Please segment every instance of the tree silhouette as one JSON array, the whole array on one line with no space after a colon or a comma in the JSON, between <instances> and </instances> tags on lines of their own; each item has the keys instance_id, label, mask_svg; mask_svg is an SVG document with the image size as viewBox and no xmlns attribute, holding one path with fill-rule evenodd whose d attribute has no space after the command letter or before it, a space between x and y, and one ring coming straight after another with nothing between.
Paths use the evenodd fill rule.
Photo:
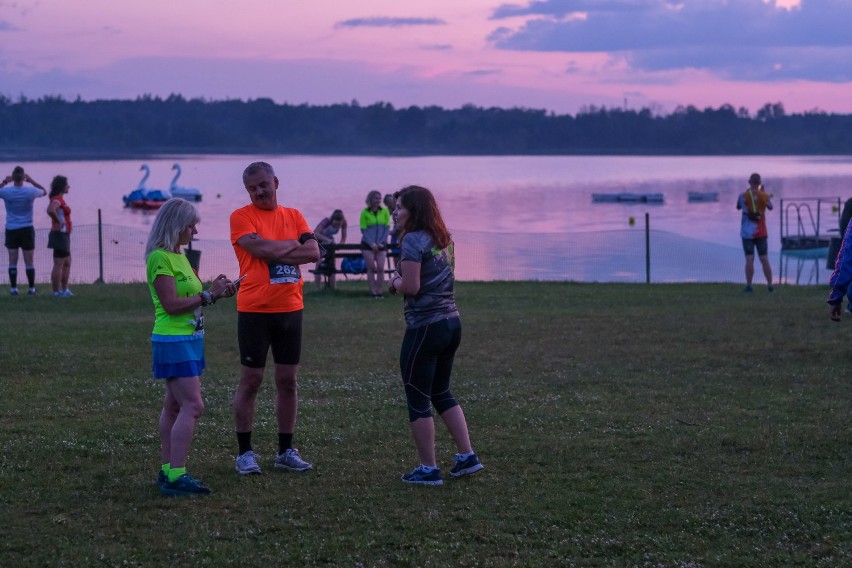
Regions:
<instances>
[{"instance_id":1,"label":"tree silhouette","mask_svg":"<svg viewBox=\"0 0 852 568\"><path fill-rule=\"evenodd\" d=\"M397 108L385 101L364 106L355 101L323 106L279 104L268 98L227 100L187 99L176 93L164 98L145 94L131 100L67 101L60 96L48 96L35 100L21 96L16 100L0 95L0 153L5 156L100 156L151 153L284 153L368 155L649 154L693 155L748 154L816 154L835 155L852 153L852 115L829 114L818 110L788 115L780 102L764 104L752 117L748 110L727 104L702 110L690 105L664 115L646 108L636 110L587 106L574 115L522 108L483 108L468 104L453 110L436 106Z\"/></svg>"}]
</instances>

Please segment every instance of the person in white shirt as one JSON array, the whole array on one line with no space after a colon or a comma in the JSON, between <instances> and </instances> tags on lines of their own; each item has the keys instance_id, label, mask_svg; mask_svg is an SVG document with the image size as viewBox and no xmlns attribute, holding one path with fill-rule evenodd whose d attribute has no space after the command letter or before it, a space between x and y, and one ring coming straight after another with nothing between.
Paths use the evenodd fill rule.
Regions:
<instances>
[{"instance_id":1,"label":"person in white shirt","mask_svg":"<svg viewBox=\"0 0 852 568\"><path fill-rule=\"evenodd\" d=\"M47 190L25 173L24 168L16 165L11 175L6 177L0 184L0 199L4 200L6 209L5 244L9 254L9 262L8 271L11 295L18 295L17 280L18 248L23 251L26 274L29 286L28 295L36 295L34 261L35 233L33 222L33 203L35 199L47 195ZM31 185L24 185L25 181Z\"/></svg>"}]
</instances>

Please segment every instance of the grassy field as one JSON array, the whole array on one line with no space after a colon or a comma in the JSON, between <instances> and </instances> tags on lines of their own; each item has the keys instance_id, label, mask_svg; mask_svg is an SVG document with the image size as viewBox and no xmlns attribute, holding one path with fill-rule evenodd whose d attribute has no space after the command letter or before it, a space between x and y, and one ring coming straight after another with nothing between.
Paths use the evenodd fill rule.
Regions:
<instances>
[{"instance_id":1,"label":"grassy field","mask_svg":"<svg viewBox=\"0 0 852 568\"><path fill-rule=\"evenodd\" d=\"M416 464L396 362L403 326L399 300L373 301L361 282L337 291L307 293L297 446L317 470L307 474L286 474L271 468L276 439L270 380L260 394L254 440L265 474L241 478L233 471L234 441L230 404L238 369L234 304L226 299L207 310L207 371L202 380L207 409L199 424L188 467L215 491L209 498L162 499L153 481L160 461L156 424L163 389L150 378L151 305L145 285L77 286L73 300L0 296L0 416L0 566L150 566L169 565L502 566L836 566L852 564L852 381L852 317L836 325L826 318L825 287L781 287L771 295L762 287L746 296L736 284L612 285L556 283L461 283L457 289L465 332L456 365L454 390L469 419L472 439L486 467L482 473L435 488L409 487L398 476ZM444 430L439 430L438 459L447 472L454 448Z\"/></svg>"}]
</instances>

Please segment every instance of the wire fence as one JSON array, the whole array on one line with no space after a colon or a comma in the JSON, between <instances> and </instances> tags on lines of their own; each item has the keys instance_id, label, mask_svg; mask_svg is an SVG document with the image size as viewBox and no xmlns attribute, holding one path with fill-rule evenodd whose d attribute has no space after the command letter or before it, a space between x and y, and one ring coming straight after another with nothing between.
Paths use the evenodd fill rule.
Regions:
<instances>
[{"instance_id":1,"label":"wire fence","mask_svg":"<svg viewBox=\"0 0 852 568\"><path fill-rule=\"evenodd\" d=\"M456 254L456 277L462 281L516 281L520 280L641 283L710 282L744 282L744 256L740 247L719 245L663 231L648 230L647 237L643 229L567 233L506 233L453 231ZM75 284L96 282L121 283L145 281L144 248L148 233L146 229L104 224L99 229L98 225L75 225L71 238L72 264L70 282ZM787 253L769 252L776 282L792 284L826 284L831 271L826 268L826 249ZM209 280L222 273L234 278L238 275L238 265L230 242L225 239L202 239L192 242L192 249L198 257L198 273L203 280ZM46 248L48 230L36 230L35 268L37 284L49 283L53 252ZM755 261L755 282L762 282L760 262ZM8 274L4 269L0 274L0 282L8 285ZM19 262L19 285L24 277L22 258Z\"/></svg>"}]
</instances>

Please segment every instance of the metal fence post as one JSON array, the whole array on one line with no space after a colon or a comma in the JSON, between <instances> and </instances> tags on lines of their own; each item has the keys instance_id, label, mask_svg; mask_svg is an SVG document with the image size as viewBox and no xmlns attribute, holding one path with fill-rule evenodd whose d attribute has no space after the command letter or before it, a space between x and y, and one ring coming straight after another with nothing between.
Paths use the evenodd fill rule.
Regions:
<instances>
[{"instance_id":1,"label":"metal fence post","mask_svg":"<svg viewBox=\"0 0 852 568\"><path fill-rule=\"evenodd\" d=\"M646 266L646 283L650 285L650 239L649 218L649 214L647 211L645 214L645 232Z\"/></svg>"},{"instance_id":2,"label":"metal fence post","mask_svg":"<svg viewBox=\"0 0 852 568\"><path fill-rule=\"evenodd\" d=\"M103 272L103 249L102 226L101 209L98 209L98 238L99 260L99 276L95 283L96 284L100 284L104 283Z\"/></svg>"}]
</instances>

